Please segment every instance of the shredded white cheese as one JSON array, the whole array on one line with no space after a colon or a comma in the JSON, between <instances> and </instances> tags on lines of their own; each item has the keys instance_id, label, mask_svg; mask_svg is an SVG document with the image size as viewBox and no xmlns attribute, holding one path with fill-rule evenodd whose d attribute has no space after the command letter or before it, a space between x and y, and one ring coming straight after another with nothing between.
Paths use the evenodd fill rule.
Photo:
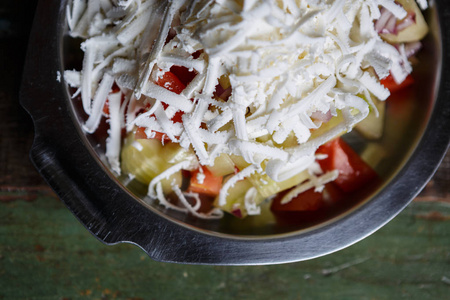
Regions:
<instances>
[{"instance_id":1,"label":"shredded white cheese","mask_svg":"<svg viewBox=\"0 0 450 300\"><path fill-rule=\"evenodd\" d=\"M122 96L121 92L116 93L108 95L109 109L109 124L110 122L109 136L106 141L106 151L105 155L109 162L113 171L119 175L121 174L121 170L119 161L121 145L121 120L122 116L120 112L120 108Z\"/></svg>"},{"instance_id":2,"label":"shredded white cheese","mask_svg":"<svg viewBox=\"0 0 450 300\"><path fill-rule=\"evenodd\" d=\"M280 181L298 174L314 164L314 154L317 148L343 131L350 131L355 124L367 116L370 106L377 113L370 97L386 100L390 92L380 84L376 76L384 79L390 72L397 82L402 82L412 70L402 45L397 48L384 42L377 33L373 24L380 16L380 8L384 7L400 20L408 13L393 0L316 0L312 1L274 0L199 0L187 1L137 0L118 1L96 0L73 0L66 12L71 36L86 38L81 47L85 53L82 71L64 71L64 78L69 85L78 89L84 109L89 117L83 127L86 132L93 133L99 124L106 99L110 102L111 129L107 145L107 156L114 171L120 172L118 153L121 127L131 131L134 125L144 127L148 136L153 136L157 130L185 148L193 147L201 165L211 165L216 157L222 153L242 156L250 165L225 183L219 198L220 206L225 204L228 189L238 181L255 172L263 172L261 165L265 161L267 175L275 181ZM157 84L154 80L175 65L185 67L197 74L190 84L179 94ZM321 136L311 139L311 129L316 129L322 123L312 120L315 113L336 115L339 109L345 117L342 122ZM168 206L160 191L160 181L181 168L193 166L191 161L174 166L156 178L150 183L149 194ZM220 79L224 77L230 81L231 93L228 99L217 98L215 91ZM311 185L319 186L335 177L334 172L295 188L293 195ZM182 193L174 186L174 191L190 212L199 215L189 204ZM250 192L245 203L249 212L255 212ZM282 145L292 133L297 141L297 145ZM170 119L179 112L183 112L182 123L175 123ZM114 83L122 90L117 96L109 94ZM422 9L427 7L426 0L417 0ZM127 95L125 104L120 104L119 95ZM146 113L138 114L146 105L152 106ZM355 109L359 112L355 115L349 112Z\"/></svg>"}]
</instances>

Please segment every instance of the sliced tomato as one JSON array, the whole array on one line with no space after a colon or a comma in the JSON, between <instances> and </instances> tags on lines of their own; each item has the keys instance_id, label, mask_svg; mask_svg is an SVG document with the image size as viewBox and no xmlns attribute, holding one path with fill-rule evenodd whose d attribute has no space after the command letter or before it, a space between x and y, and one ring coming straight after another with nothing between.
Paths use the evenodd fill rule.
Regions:
<instances>
[{"instance_id":1,"label":"sliced tomato","mask_svg":"<svg viewBox=\"0 0 450 300\"><path fill-rule=\"evenodd\" d=\"M182 123L182 117L184 113L183 111L177 111L174 116L173 116L171 120L175 123Z\"/></svg>"},{"instance_id":2,"label":"sliced tomato","mask_svg":"<svg viewBox=\"0 0 450 300\"><path fill-rule=\"evenodd\" d=\"M169 71L163 74L156 82L156 84L167 89L168 90L173 92L179 94L184 90L186 86L184 85L176 75Z\"/></svg>"},{"instance_id":3,"label":"sliced tomato","mask_svg":"<svg viewBox=\"0 0 450 300\"><path fill-rule=\"evenodd\" d=\"M179 94L185 89L186 85L182 82L180 80L174 73L170 72L166 72L157 82L158 85L167 89L175 93ZM182 121L182 115L185 113L181 111L178 111L171 120L175 123L181 123ZM162 102L164 109L166 109L168 105L166 103Z\"/></svg>"},{"instance_id":4,"label":"sliced tomato","mask_svg":"<svg viewBox=\"0 0 450 300\"><path fill-rule=\"evenodd\" d=\"M285 195L285 193L281 193L274 198L271 205L271 211L312 211L321 208L324 204L322 193L313 191L315 189L310 189L298 195L289 202L285 204L280 203L282 199Z\"/></svg>"},{"instance_id":5,"label":"sliced tomato","mask_svg":"<svg viewBox=\"0 0 450 300\"><path fill-rule=\"evenodd\" d=\"M145 132L145 128L143 127L137 127L137 129L135 133L135 139L146 139L148 138Z\"/></svg>"},{"instance_id":6,"label":"sliced tomato","mask_svg":"<svg viewBox=\"0 0 450 300\"><path fill-rule=\"evenodd\" d=\"M392 93L399 91L406 88L406 87L411 86L414 82L414 78L410 75L408 75L404 81L400 84L397 83L394 79L392 75L390 75L385 78L379 81L384 86Z\"/></svg>"},{"instance_id":7,"label":"sliced tomato","mask_svg":"<svg viewBox=\"0 0 450 300\"><path fill-rule=\"evenodd\" d=\"M185 86L178 78L176 75L169 71L169 72L164 73L164 75L157 80L156 84L167 89L168 90L173 92L179 94L184 90ZM145 127L138 127L135 134L135 139L147 139L148 137L145 132ZM165 143L171 141L169 137L163 133L154 131L155 135L153 138L157 139ZM181 123L182 119L183 111L178 111L171 120L175 123ZM165 110L168 106L166 103L161 102ZM149 109L151 106L148 106L144 109Z\"/></svg>"},{"instance_id":8,"label":"sliced tomato","mask_svg":"<svg viewBox=\"0 0 450 300\"><path fill-rule=\"evenodd\" d=\"M137 127L137 129L135 133L135 139L147 139L149 138L145 132L146 128L144 127ZM155 133L154 139L157 139L162 142L166 143L171 141L169 137L166 135L160 132L154 131Z\"/></svg>"},{"instance_id":9,"label":"sliced tomato","mask_svg":"<svg viewBox=\"0 0 450 300\"><path fill-rule=\"evenodd\" d=\"M289 192L289 190L281 193L276 196L273 200L271 205L271 209L273 212L282 211L295 211L300 212L305 211L313 211L318 210L326 206L333 205L341 200L344 194L335 184L331 182L326 184L322 192L315 192L314 187L300 194L295 197L289 202L285 204L282 204L281 201L285 195Z\"/></svg>"},{"instance_id":10,"label":"sliced tomato","mask_svg":"<svg viewBox=\"0 0 450 300\"><path fill-rule=\"evenodd\" d=\"M181 66L173 66L170 68L170 72L174 74L180 81L182 83L186 86L192 81L197 74L195 71L188 71L190 70L185 67Z\"/></svg>"},{"instance_id":11,"label":"sliced tomato","mask_svg":"<svg viewBox=\"0 0 450 300\"><path fill-rule=\"evenodd\" d=\"M188 191L197 193L202 195L215 196L219 194L222 186L223 177L221 176L216 177L206 168L202 168L202 173L199 168L191 173L190 186L189 184ZM203 175L200 174L203 173Z\"/></svg>"},{"instance_id":12,"label":"sliced tomato","mask_svg":"<svg viewBox=\"0 0 450 300\"><path fill-rule=\"evenodd\" d=\"M337 185L345 192L352 192L362 188L372 180L376 179L377 175L373 169L363 161L353 149L340 138L337 138L321 146L317 151L318 154L326 154L327 158L318 161L323 171L326 172L335 170L339 170L339 177L333 182Z\"/></svg>"}]
</instances>

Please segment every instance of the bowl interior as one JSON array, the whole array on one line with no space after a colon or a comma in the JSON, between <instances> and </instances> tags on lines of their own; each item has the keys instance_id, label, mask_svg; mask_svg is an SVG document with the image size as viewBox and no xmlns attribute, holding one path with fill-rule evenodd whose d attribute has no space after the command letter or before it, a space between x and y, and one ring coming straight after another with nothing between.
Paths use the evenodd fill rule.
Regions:
<instances>
[{"instance_id":1,"label":"bowl interior","mask_svg":"<svg viewBox=\"0 0 450 300\"><path fill-rule=\"evenodd\" d=\"M94 156L118 187L129 192L130 197L142 204L142 209L148 209L180 225L211 234L223 234L246 237L252 236L262 238L300 232L337 221L368 201L377 201L377 195L389 182L393 180L407 162L421 138L431 115L437 92L440 73L441 53L441 34L436 5L424 12L430 28L429 34L423 41L423 48L417 56L417 61L414 65L413 77L416 83L409 89L393 95L387 100L384 133L381 139L375 140L366 140L355 131L344 136L351 145L376 171L380 175L381 180L342 201L335 206L325 210L284 215L279 215L277 220L270 211L268 202L263 206L261 216L250 216L241 220L229 215L220 220L209 221L201 220L189 215L166 209L146 196L147 187L136 181L129 181L126 175L116 178L110 170L104 155L106 134L109 125L103 119L98 131L91 135L83 134L80 127L80 131L87 147L91 148ZM83 58L83 54L80 49L81 40L74 39L65 34L63 43L62 60L64 70L73 69L80 70ZM71 99L71 91L67 89L67 100L73 109L73 119L79 126L88 117L84 114L80 99Z\"/></svg>"}]
</instances>

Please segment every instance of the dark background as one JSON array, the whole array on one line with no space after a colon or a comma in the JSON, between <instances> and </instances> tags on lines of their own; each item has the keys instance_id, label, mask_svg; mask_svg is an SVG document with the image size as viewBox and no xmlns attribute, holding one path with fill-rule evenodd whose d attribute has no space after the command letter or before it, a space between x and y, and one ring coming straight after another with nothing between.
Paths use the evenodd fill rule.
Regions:
<instances>
[{"instance_id":1,"label":"dark background","mask_svg":"<svg viewBox=\"0 0 450 300\"><path fill-rule=\"evenodd\" d=\"M105 246L88 233L57 198L35 170L27 157L33 138L33 123L19 103L19 90L28 37L37 0L0 0L0 299L237 299L397 299L404 297L411 299L445 299L450 291L450 154L433 179L415 201L392 222L367 239L339 252L320 258L304 262L274 266L227 267L202 266L188 266L155 262L148 258L143 251L132 245Z\"/></svg>"},{"instance_id":2,"label":"dark background","mask_svg":"<svg viewBox=\"0 0 450 300\"><path fill-rule=\"evenodd\" d=\"M33 168L28 158L28 151L31 145L33 136L33 127L31 119L21 107L18 100L23 66L26 53L28 38L32 23L37 0L0 0L0 123L0 139L1 143L0 156L0 184L2 188L9 185L17 187L22 186L36 186L43 185L43 181Z\"/></svg>"}]
</instances>

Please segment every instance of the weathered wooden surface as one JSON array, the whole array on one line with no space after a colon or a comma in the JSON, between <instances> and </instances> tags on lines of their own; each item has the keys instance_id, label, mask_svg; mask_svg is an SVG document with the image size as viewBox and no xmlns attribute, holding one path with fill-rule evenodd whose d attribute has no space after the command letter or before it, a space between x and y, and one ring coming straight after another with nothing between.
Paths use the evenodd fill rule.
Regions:
<instances>
[{"instance_id":1,"label":"weathered wooden surface","mask_svg":"<svg viewBox=\"0 0 450 300\"><path fill-rule=\"evenodd\" d=\"M46 299L108 299L318 299L445 299L450 290L450 236L449 225L450 207L443 203L414 203L388 225L367 239L337 253L309 261L284 265L251 267L189 266L154 262L135 246L126 244L105 246L90 235L55 197L40 195L33 201L25 201L27 193L14 201L0 203L0 299L20 299L25 298ZM432 213L438 210L439 214Z\"/></svg>"},{"instance_id":2,"label":"weathered wooden surface","mask_svg":"<svg viewBox=\"0 0 450 300\"><path fill-rule=\"evenodd\" d=\"M401 299L446 299L450 292L450 154L427 187L415 201L393 221L372 236L344 250L315 260L285 265L252 267L187 266L154 262L135 246L124 244L106 247L89 234L54 195L27 159L33 133L32 122L18 103L18 91L28 32L36 1L0 0L0 299L239 299Z\"/></svg>"}]
</instances>

